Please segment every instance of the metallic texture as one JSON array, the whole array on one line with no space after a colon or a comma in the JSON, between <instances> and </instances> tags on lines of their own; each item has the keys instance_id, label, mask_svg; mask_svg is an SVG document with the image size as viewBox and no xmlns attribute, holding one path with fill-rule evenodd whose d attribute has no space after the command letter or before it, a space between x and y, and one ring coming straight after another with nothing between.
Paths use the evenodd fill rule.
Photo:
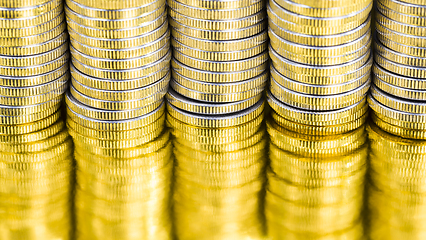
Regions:
<instances>
[{"instance_id":1,"label":"metallic texture","mask_svg":"<svg viewBox=\"0 0 426 240\"><path fill-rule=\"evenodd\" d=\"M121 239L125 240L138 239L172 239L171 206L171 192L173 164L172 145L169 139L169 131L165 129L165 104L163 100L168 88L171 76L169 72L171 55L170 46L170 34L167 28L166 2L162 0L150 1L143 0L129 1L94 0L88 1L66 0L66 14L71 43L71 85L66 95L67 126L75 144L76 174L75 207L76 229L76 239Z\"/></svg>"},{"instance_id":2,"label":"metallic texture","mask_svg":"<svg viewBox=\"0 0 426 240\"><path fill-rule=\"evenodd\" d=\"M422 54L426 44L424 37L426 26L426 5L419 3L409 3L397 0L380 0L377 5L377 24L376 37L374 45L376 52L374 59L373 78L374 86L369 97L369 103L374 112L373 120L379 127L388 132L404 138L422 139L426 139L425 131L426 131L425 119L426 115L426 84L425 86L426 73L425 69L426 63L426 57Z\"/></svg>"},{"instance_id":3,"label":"metallic texture","mask_svg":"<svg viewBox=\"0 0 426 240\"><path fill-rule=\"evenodd\" d=\"M63 4L61 0L18 0L16 1L0 1L0 168L0 239L56 239L71 240L73 235L72 208L73 167L72 140L67 131L59 110L69 79L68 66L69 54Z\"/></svg>"}]
</instances>

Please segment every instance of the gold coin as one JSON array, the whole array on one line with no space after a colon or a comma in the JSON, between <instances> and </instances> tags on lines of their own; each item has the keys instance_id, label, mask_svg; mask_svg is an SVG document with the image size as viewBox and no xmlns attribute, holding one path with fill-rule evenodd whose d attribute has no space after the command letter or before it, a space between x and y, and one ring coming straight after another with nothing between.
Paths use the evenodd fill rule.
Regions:
<instances>
[{"instance_id":1,"label":"gold coin","mask_svg":"<svg viewBox=\"0 0 426 240\"><path fill-rule=\"evenodd\" d=\"M91 67L103 70L122 70L140 68L144 67L147 65L160 60L169 52L169 44L164 44L161 48L145 55L136 58L126 59L113 59L105 58L107 59L102 58L89 56L84 53L78 52L72 45L70 48L72 57L82 64Z\"/></svg>"},{"instance_id":2,"label":"gold coin","mask_svg":"<svg viewBox=\"0 0 426 240\"><path fill-rule=\"evenodd\" d=\"M54 123L58 120L60 116L60 112L58 111L54 113L43 119L29 123L25 124L15 125L0 125L0 134L3 135L12 135L27 134L41 130L46 128Z\"/></svg>"},{"instance_id":3,"label":"gold coin","mask_svg":"<svg viewBox=\"0 0 426 240\"><path fill-rule=\"evenodd\" d=\"M199 59L186 55L174 48L173 51L173 57L178 61L190 67L206 71L213 72L235 72L242 71L254 68L261 65L269 60L268 52L264 52L253 57L245 59L233 61L212 61Z\"/></svg>"},{"instance_id":4,"label":"gold coin","mask_svg":"<svg viewBox=\"0 0 426 240\"><path fill-rule=\"evenodd\" d=\"M37 77L37 75L42 75L47 73L52 72L63 66L64 64L68 62L69 57L69 53L65 52L63 55L58 58L46 63L40 65L36 65L21 67L17 67L3 66L0 70L0 75L8 77L28 77L33 76Z\"/></svg>"},{"instance_id":5,"label":"gold coin","mask_svg":"<svg viewBox=\"0 0 426 240\"><path fill-rule=\"evenodd\" d=\"M76 90L72 84L70 90L71 95L77 100L90 108L94 108L104 110L109 110L111 114L113 110L114 111L123 111L135 109L143 110L143 108L147 105L153 104L162 100L167 91L167 86L162 89L154 94L150 96L140 99L135 99L124 101L113 101L98 99L93 98L85 95ZM124 115L124 112L119 113ZM89 111L88 114L92 114Z\"/></svg>"},{"instance_id":6,"label":"gold coin","mask_svg":"<svg viewBox=\"0 0 426 240\"><path fill-rule=\"evenodd\" d=\"M123 69L119 70L113 69L101 69L89 66L82 63L76 58L72 54L72 63L74 67L82 73L92 77L104 79L117 80L126 80L139 78L143 78L143 77L154 73L162 69L169 64L171 57L171 53L170 51L156 62L150 62L149 64L142 66L138 68L130 69Z\"/></svg>"},{"instance_id":7,"label":"gold coin","mask_svg":"<svg viewBox=\"0 0 426 240\"><path fill-rule=\"evenodd\" d=\"M11 17L10 16L14 16L25 15L26 13L30 13L30 11L18 11L21 9L14 9L11 11L9 11L13 13L7 13L6 14L4 10L0 10L0 15L9 15L5 18L0 18L0 27L5 29L22 28L30 26L34 26L42 24L47 22L51 20L60 14L63 10L63 6L60 2L56 1L57 5L48 4L50 5L44 7L47 9L52 9L48 11L42 10L38 14L34 16L20 17L19 18Z\"/></svg>"},{"instance_id":8,"label":"gold coin","mask_svg":"<svg viewBox=\"0 0 426 240\"><path fill-rule=\"evenodd\" d=\"M14 38L27 37L33 35L37 35L47 31L45 30L48 29L52 29L62 23L64 19L64 13L62 12L47 22L32 26L27 26L19 28L0 28L0 38Z\"/></svg>"},{"instance_id":9,"label":"gold coin","mask_svg":"<svg viewBox=\"0 0 426 240\"><path fill-rule=\"evenodd\" d=\"M269 104L274 111L285 119L301 124L315 126L332 126L339 125L347 123L354 121L362 116L367 112L368 108L368 104L366 104L366 98L351 106L341 109L330 111L306 111L299 109L294 108L279 101L267 90L267 99Z\"/></svg>"},{"instance_id":10,"label":"gold coin","mask_svg":"<svg viewBox=\"0 0 426 240\"><path fill-rule=\"evenodd\" d=\"M8 117L15 117L15 119L21 118L25 120L26 116L40 113L44 111L49 111L49 109L59 107L62 101L62 95L58 96L44 102L35 104L27 105L14 106L0 105L0 115L7 118Z\"/></svg>"},{"instance_id":11,"label":"gold coin","mask_svg":"<svg viewBox=\"0 0 426 240\"><path fill-rule=\"evenodd\" d=\"M118 10L130 8L136 8L147 4L151 2L152 1L142 0L133 0L124 2L120 1L109 1L106 3L102 0L74 0L74 2L87 7L91 8L95 8L103 10Z\"/></svg>"},{"instance_id":12,"label":"gold coin","mask_svg":"<svg viewBox=\"0 0 426 240\"><path fill-rule=\"evenodd\" d=\"M248 108L252 106L256 103L262 98L262 93L255 96L242 101L221 103L211 103L198 101L187 98L179 94L172 89L174 88L170 88L166 95L168 102L176 107L185 111L201 114L229 114L234 112L238 112Z\"/></svg>"},{"instance_id":13,"label":"gold coin","mask_svg":"<svg viewBox=\"0 0 426 240\"><path fill-rule=\"evenodd\" d=\"M67 15L67 26L77 33L86 36L95 38L106 39L115 39L130 38L139 36L153 31L159 27L165 22L167 22L167 16L164 11L159 17L154 20L150 22L146 22L141 25L137 27L130 28L114 29L102 29L90 27L82 25L75 21Z\"/></svg>"},{"instance_id":14,"label":"gold coin","mask_svg":"<svg viewBox=\"0 0 426 240\"><path fill-rule=\"evenodd\" d=\"M170 24L173 29L180 32L185 35L195 38L203 39L208 40L213 40L217 41L221 40L225 41L230 40L234 40L246 38L256 35L262 32L267 29L267 21L265 20L256 24L240 29L236 29L232 31L214 30L208 30L190 27L177 22L174 18L169 18Z\"/></svg>"},{"instance_id":15,"label":"gold coin","mask_svg":"<svg viewBox=\"0 0 426 240\"><path fill-rule=\"evenodd\" d=\"M156 52L170 42L169 32L167 32L159 38L145 44L136 47L124 49L111 49L99 48L82 44L80 42L73 40L71 42L73 48L79 52L83 53L88 56L96 58L105 59L109 59L110 62L113 59L118 60L139 58L152 53Z\"/></svg>"},{"instance_id":16,"label":"gold coin","mask_svg":"<svg viewBox=\"0 0 426 240\"><path fill-rule=\"evenodd\" d=\"M344 83L359 77L370 71L372 64L372 57L369 51L361 57L353 61L338 65L330 66L314 66L296 63L288 60L280 55L270 47L269 50L269 55L276 70L284 76L299 82L322 85Z\"/></svg>"},{"instance_id":17,"label":"gold coin","mask_svg":"<svg viewBox=\"0 0 426 240\"><path fill-rule=\"evenodd\" d=\"M365 97L370 86L370 80L366 81L364 84L357 88L347 92L339 94L333 95L325 95L321 96L317 95L311 95L295 92L285 88L278 83L272 78L270 88L271 93L280 101L291 106L307 110L313 110L324 111L335 110L343 108L348 107L360 101Z\"/></svg>"},{"instance_id":18,"label":"gold coin","mask_svg":"<svg viewBox=\"0 0 426 240\"><path fill-rule=\"evenodd\" d=\"M41 95L26 96L20 97L0 96L0 103L1 105L14 106L18 106L35 105L37 104L46 102L56 98L62 95L65 91L68 86L66 84L62 84L57 88L45 93L39 94Z\"/></svg>"},{"instance_id":19,"label":"gold coin","mask_svg":"<svg viewBox=\"0 0 426 240\"><path fill-rule=\"evenodd\" d=\"M70 93L66 93L66 99L65 97L68 108L77 113L89 118L101 120L106 121L114 121L130 119L136 118L150 113L156 110L163 102L162 98L154 102L150 102L150 103L137 108L133 108L120 110L112 110L95 108L84 104L77 100Z\"/></svg>"},{"instance_id":20,"label":"gold coin","mask_svg":"<svg viewBox=\"0 0 426 240\"><path fill-rule=\"evenodd\" d=\"M372 110L381 115L383 115L386 117L404 122L415 123L424 123L426 120L426 113L422 113L422 114L418 113L416 114L403 111L396 110L388 107L379 102L375 99L369 95L368 100L369 105L372 109Z\"/></svg>"},{"instance_id":21,"label":"gold coin","mask_svg":"<svg viewBox=\"0 0 426 240\"><path fill-rule=\"evenodd\" d=\"M71 10L67 5L65 8L65 12L68 20L72 20L76 24L86 27L96 29L112 31L117 30L123 29L142 28L142 26L154 21L160 17L165 11L165 3L153 11L142 14L132 18L117 19L113 19L95 18L80 14Z\"/></svg>"},{"instance_id":22,"label":"gold coin","mask_svg":"<svg viewBox=\"0 0 426 240\"><path fill-rule=\"evenodd\" d=\"M89 88L101 90L120 91L124 91L128 90L137 89L145 86L150 85L164 78L169 74L170 66L167 64L161 69L155 72L140 78L125 80L118 80L120 81L115 80L95 78L86 75L80 72L71 64L71 69L72 81L76 81L79 85L83 85Z\"/></svg>"},{"instance_id":23,"label":"gold coin","mask_svg":"<svg viewBox=\"0 0 426 240\"><path fill-rule=\"evenodd\" d=\"M269 18L279 26L292 32L304 34L317 35L328 35L337 34L349 31L357 27L367 20L372 7L372 1L364 9L356 10L349 15L343 17L325 18L308 17L291 12L277 4L274 0L270 0L267 9Z\"/></svg>"},{"instance_id":24,"label":"gold coin","mask_svg":"<svg viewBox=\"0 0 426 240\"><path fill-rule=\"evenodd\" d=\"M371 44L371 39L370 32L368 32L359 38L347 43L336 46L329 46L323 47L302 45L288 41L276 35L273 31L269 31L270 41L271 47L279 54L289 60L300 63L312 65L334 65L341 64L352 61L361 57L367 52Z\"/></svg>"},{"instance_id":25,"label":"gold coin","mask_svg":"<svg viewBox=\"0 0 426 240\"><path fill-rule=\"evenodd\" d=\"M202 39L188 36L173 28L172 27L171 32L174 40L184 45L189 46L196 46L196 48L204 51L219 52L226 52L231 49L234 51L238 51L255 48L257 46L267 42L268 37L268 33L266 30L256 35L241 39L234 40L220 41L206 39Z\"/></svg>"},{"instance_id":26,"label":"gold coin","mask_svg":"<svg viewBox=\"0 0 426 240\"><path fill-rule=\"evenodd\" d=\"M187 124L193 125L199 127L210 127L215 128L230 127L238 125L243 124L254 119L263 113L264 105L263 101L260 101L252 107L241 112L234 113L229 115L220 116L220 115L215 116L211 115L200 115L187 112L181 110L177 108L170 104L167 105L168 113L173 117Z\"/></svg>"},{"instance_id":27,"label":"gold coin","mask_svg":"<svg viewBox=\"0 0 426 240\"><path fill-rule=\"evenodd\" d=\"M2 125L13 125L28 124L32 122L38 121L42 119L46 118L50 115L55 113L60 107L60 102L59 102L52 107L47 109L43 111L30 114L26 115L10 116L4 115L0 115L0 118L2 122Z\"/></svg>"},{"instance_id":28,"label":"gold coin","mask_svg":"<svg viewBox=\"0 0 426 240\"><path fill-rule=\"evenodd\" d=\"M233 61L238 60L255 57L255 56L260 54L266 51L268 47L268 43L264 42L258 45L251 48L246 49L237 51L207 51L198 49L198 47L193 48L193 47L183 44L172 38L172 45L176 51L178 51L185 55L198 59L210 61ZM192 46L197 46L196 44Z\"/></svg>"},{"instance_id":29,"label":"gold coin","mask_svg":"<svg viewBox=\"0 0 426 240\"><path fill-rule=\"evenodd\" d=\"M159 1L147 2L136 7L132 8L121 8L117 10L107 10L96 7L97 8L85 6L84 3L80 3L74 0L67 0L66 3L67 7L78 14L93 18L112 19L119 19L134 18L153 11L157 9L162 5L163 5L165 1Z\"/></svg>"},{"instance_id":30,"label":"gold coin","mask_svg":"<svg viewBox=\"0 0 426 240\"><path fill-rule=\"evenodd\" d=\"M186 5L174 0L168 0L167 2L169 7L174 10L189 17L194 18L212 20L225 20L238 19L246 17L252 15L261 11L264 7L264 1L259 1L255 2L251 5L240 8L230 9L212 9L200 8L194 7L190 5Z\"/></svg>"},{"instance_id":31,"label":"gold coin","mask_svg":"<svg viewBox=\"0 0 426 240\"><path fill-rule=\"evenodd\" d=\"M92 98L97 99L108 101L128 101L136 99L142 99L160 92L164 92L164 89L166 89L170 80L170 74L168 73L167 75L155 82L151 84L147 84L146 86L141 86L140 88L132 89L124 91L115 91L99 89L89 87L82 84L72 78L71 82L74 88L80 93L84 95Z\"/></svg>"},{"instance_id":32,"label":"gold coin","mask_svg":"<svg viewBox=\"0 0 426 240\"><path fill-rule=\"evenodd\" d=\"M224 19L215 20L211 19L206 19L196 18L189 16L185 10L181 10L170 8L169 7L168 12L169 16L182 25L197 29L212 30L210 31L221 30L234 30L245 28L256 24L266 19L266 12L260 11L252 15L248 15L244 17L240 18L235 18L224 21ZM220 12L227 10L225 9L220 9ZM232 11L237 11L237 9L233 9Z\"/></svg>"},{"instance_id":33,"label":"gold coin","mask_svg":"<svg viewBox=\"0 0 426 240\"><path fill-rule=\"evenodd\" d=\"M67 108L68 117L69 117L74 121L79 124L85 127L99 130L118 131L124 131L142 127L146 125L150 124L156 120L163 115L165 109L165 105L163 102L157 109L150 113L136 118L117 121L98 120L90 118L85 117L73 111L68 107Z\"/></svg>"},{"instance_id":34,"label":"gold coin","mask_svg":"<svg viewBox=\"0 0 426 240\"><path fill-rule=\"evenodd\" d=\"M290 91L311 95L332 95L341 94L358 88L367 82L370 78L370 73L368 72L363 75L359 77L344 83L337 84L333 84L317 85L299 82L293 80L286 77L281 74L271 65L271 78L280 85L287 89L292 90Z\"/></svg>"},{"instance_id":35,"label":"gold coin","mask_svg":"<svg viewBox=\"0 0 426 240\"><path fill-rule=\"evenodd\" d=\"M215 83L229 83L243 81L257 76L263 73L267 69L269 65L267 61L253 68L250 68L246 70L241 71L223 72L213 72L201 70L187 66L183 64L177 60L173 58L171 62L171 65L173 69L172 73L174 72L178 73L183 76L191 79L195 79L199 81Z\"/></svg>"},{"instance_id":36,"label":"gold coin","mask_svg":"<svg viewBox=\"0 0 426 240\"><path fill-rule=\"evenodd\" d=\"M304 34L293 32L280 26L270 18L268 21L270 30L275 33L279 37L288 41L304 45L311 46L325 47L326 46L336 46L348 43L353 41L359 38L367 33L370 29L371 21L371 16L366 21L355 28L349 31L342 33L338 34L317 36L316 35Z\"/></svg>"},{"instance_id":37,"label":"gold coin","mask_svg":"<svg viewBox=\"0 0 426 240\"><path fill-rule=\"evenodd\" d=\"M291 121L288 120L276 113L272 111L272 117L277 124L289 130L294 132L298 132L302 134L311 135L325 135L342 134L354 130L363 125L368 117L368 114L366 113L359 118L355 120L350 122L337 125L327 126L318 126L302 124Z\"/></svg>"},{"instance_id":38,"label":"gold coin","mask_svg":"<svg viewBox=\"0 0 426 240\"><path fill-rule=\"evenodd\" d=\"M426 130L422 129L418 129L406 128L396 125L393 125L384 121L378 117L374 114L372 116L374 123L384 130L385 131L400 137L412 139L418 139L425 140L426 138Z\"/></svg>"},{"instance_id":39,"label":"gold coin","mask_svg":"<svg viewBox=\"0 0 426 240\"><path fill-rule=\"evenodd\" d=\"M248 80L235 83L220 84L214 83L207 83L186 78L175 72L173 80L170 84L172 88L183 96L205 102L232 102L245 100L262 93L269 75L268 71L263 73L264 74Z\"/></svg>"},{"instance_id":40,"label":"gold coin","mask_svg":"<svg viewBox=\"0 0 426 240\"><path fill-rule=\"evenodd\" d=\"M321 18L328 17L339 17L351 14L358 10L364 9L371 1L368 0L344 3L342 2L340 6L333 6L333 1L326 2L331 6L325 7L314 7L307 5L308 3L304 2L301 4L296 1L280 0L276 2L283 8L291 12L301 15L305 16Z\"/></svg>"},{"instance_id":41,"label":"gold coin","mask_svg":"<svg viewBox=\"0 0 426 240\"><path fill-rule=\"evenodd\" d=\"M377 101L382 104L392 109L398 110L399 111L417 114L422 114L426 113L426 103L409 101L403 99L397 98L391 95L385 93L379 89L374 86L372 86L370 90L370 93L373 98Z\"/></svg>"},{"instance_id":42,"label":"gold coin","mask_svg":"<svg viewBox=\"0 0 426 240\"><path fill-rule=\"evenodd\" d=\"M2 0L0 3L0 7L3 8L0 13L1 18L24 18L36 16L50 11L62 3L60 0L22 0L14 1Z\"/></svg>"}]
</instances>

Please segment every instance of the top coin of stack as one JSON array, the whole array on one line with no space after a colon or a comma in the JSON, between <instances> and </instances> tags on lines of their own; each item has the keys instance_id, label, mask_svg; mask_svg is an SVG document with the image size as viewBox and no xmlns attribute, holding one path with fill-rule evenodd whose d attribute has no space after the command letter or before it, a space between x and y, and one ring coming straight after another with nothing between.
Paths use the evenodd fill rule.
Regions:
<instances>
[{"instance_id":1,"label":"top coin of stack","mask_svg":"<svg viewBox=\"0 0 426 240\"><path fill-rule=\"evenodd\" d=\"M260 99L268 77L267 67L268 63L266 21L266 13L264 9L264 2L260 0L217 1L205 0L168 0L172 37L173 52L172 69L172 77L171 88L167 97L170 104L186 112L202 115L221 114L227 114L241 111L255 105Z\"/></svg>"},{"instance_id":2,"label":"top coin of stack","mask_svg":"<svg viewBox=\"0 0 426 240\"><path fill-rule=\"evenodd\" d=\"M370 150L369 154L370 164L370 182L368 190L368 199L369 215L368 219L369 233L369 239L374 240L388 239L392 240L407 239L418 240L426 238L426 169L425 165L426 159L426 141L422 140L402 138L388 133L382 130L372 122L367 129L369 134L370 144Z\"/></svg>"},{"instance_id":3,"label":"top coin of stack","mask_svg":"<svg viewBox=\"0 0 426 240\"><path fill-rule=\"evenodd\" d=\"M377 38L374 45L376 53L375 56L375 63L373 69L373 79L374 85L371 90L371 95L369 98L369 103L374 112L373 117L374 122L381 128L388 132L405 138L422 139L426 139L426 36L426 2L419 0L379 0L377 4L376 24Z\"/></svg>"},{"instance_id":4,"label":"top coin of stack","mask_svg":"<svg viewBox=\"0 0 426 240\"><path fill-rule=\"evenodd\" d=\"M142 0L122 1L100 0L67 0L66 14L71 41L72 64L71 68L72 84L66 98L68 115L67 124L75 143L76 171L77 184L76 195L77 238L83 239L171 239L170 204L170 190L173 162L171 145L168 141L169 133L164 131L165 115L164 95L166 94L170 78L169 63L171 58L167 17L165 0Z\"/></svg>"},{"instance_id":5,"label":"top coin of stack","mask_svg":"<svg viewBox=\"0 0 426 240\"><path fill-rule=\"evenodd\" d=\"M269 0L268 9L270 45L270 56L272 60L269 99L270 104L276 113L289 121L286 127L293 130L303 129L313 134L338 134L352 130L360 126L365 119L366 108L365 99L370 84L370 71L372 60L369 48L371 43L370 24L370 11L372 7L372 0L346 0L342 1L314 0L305 1L297 0ZM323 120L311 118L308 122L303 116L319 116ZM352 118L355 113L358 118Z\"/></svg>"}]
</instances>

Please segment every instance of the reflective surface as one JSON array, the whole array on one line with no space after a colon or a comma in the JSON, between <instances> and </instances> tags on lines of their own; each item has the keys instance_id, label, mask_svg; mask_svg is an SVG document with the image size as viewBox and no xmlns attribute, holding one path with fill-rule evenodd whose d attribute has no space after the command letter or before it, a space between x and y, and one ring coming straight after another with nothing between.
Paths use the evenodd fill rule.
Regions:
<instances>
[{"instance_id":1,"label":"reflective surface","mask_svg":"<svg viewBox=\"0 0 426 240\"><path fill-rule=\"evenodd\" d=\"M128 156L109 161L106 153L119 152L131 154L129 150L106 150L94 153L95 148L78 146L75 153L76 167L75 201L76 235L79 239L139 239L143 236L153 236L149 239L380 239L424 239L424 164L426 153L426 142L400 138L385 132L370 122L357 129L345 134L329 136L312 136L285 130L268 113L265 120L262 114L249 122L231 127L212 129L190 126L170 116L166 122L172 133L164 132L150 144L152 152L132 157ZM1 174L0 215L1 239L74 239L71 208L73 175L70 138L64 130L64 121L51 116L53 123L47 128L28 133L13 135L1 135ZM171 156L172 151L175 157L173 180ZM96 164L104 166L95 171L88 170ZM143 168L134 168L135 164L139 164Z\"/></svg>"},{"instance_id":2,"label":"reflective surface","mask_svg":"<svg viewBox=\"0 0 426 240\"><path fill-rule=\"evenodd\" d=\"M368 187L369 235L372 240L381 239L422 239L426 238L425 223L426 216L425 201L426 194L425 183L426 170L424 165L426 158L426 141L414 140L409 140L394 136L381 130L376 125L370 125L368 129L371 144L369 156L370 162L370 183Z\"/></svg>"}]
</instances>

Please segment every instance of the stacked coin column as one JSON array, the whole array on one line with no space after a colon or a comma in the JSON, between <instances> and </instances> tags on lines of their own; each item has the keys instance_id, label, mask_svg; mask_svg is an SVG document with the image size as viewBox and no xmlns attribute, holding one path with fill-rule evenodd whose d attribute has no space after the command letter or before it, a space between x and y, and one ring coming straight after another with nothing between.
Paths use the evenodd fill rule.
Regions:
<instances>
[{"instance_id":1,"label":"stacked coin column","mask_svg":"<svg viewBox=\"0 0 426 240\"><path fill-rule=\"evenodd\" d=\"M67 22L71 40L72 61L71 66L72 84L66 96L68 117L67 124L75 144L76 174L77 183L75 201L77 239L169 239L171 235L170 206L171 180L173 164L171 144L168 140L168 132L164 130L165 116L165 105L163 98L166 93L170 77L169 64L171 55L170 50L166 5L164 0L150 1L68 0L66 8Z\"/></svg>"},{"instance_id":2,"label":"stacked coin column","mask_svg":"<svg viewBox=\"0 0 426 240\"><path fill-rule=\"evenodd\" d=\"M371 37L370 30L370 11L372 7L372 0L337 1L320 0L316 1L280 0L270 0L268 7L270 46L270 56L272 60L271 73L270 97L279 101L282 105L271 104L277 114L288 120L286 127L294 131L301 131L308 134L337 134L350 131L360 126L366 118L362 119L366 109L365 97L369 88L372 59L370 52ZM328 115L332 118L307 121L303 116L315 112L320 116ZM345 111L349 113L339 118L333 118ZM302 118L295 117L298 113L302 113Z\"/></svg>"},{"instance_id":3,"label":"stacked coin column","mask_svg":"<svg viewBox=\"0 0 426 240\"><path fill-rule=\"evenodd\" d=\"M268 132L271 138L270 149L270 162L265 207L268 234L273 239L313 239L334 238L359 239L364 235L361 219L364 180L366 165L366 136L363 125L366 121L368 108L366 97L370 82L370 72L372 61L369 47L371 43L370 20L371 0L341 1L328 1L270 0L268 6L271 67L271 84L267 93L269 104L273 110L268 121Z\"/></svg>"},{"instance_id":4,"label":"stacked coin column","mask_svg":"<svg viewBox=\"0 0 426 240\"><path fill-rule=\"evenodd\" d=\"M369 98L369 103L372 110L372 119L375 124L371 124L369 134L371 142L370 159L371 168L370 173L371 182L369 190L369 239L422 239L426 238L425 218L426 214L425 201L426 192L425 185L426 170L424 166L426 145L426 21L426 2L419 0L379 0L376 5L376 37L374 45L375 53L373 71L373 84Z\"/></svg>"},{"instance_id":5,"label":"stacked coin column","mask_svg":"<svg viewBox=\"0 0 426 240\"><path fill-rule=\"evenodd\" d=\"M69 77L67 61L69 57L65 21L62 0L34 0L26 1L18 0L16 1L0 1L0 164L0 239L71 239L72 142L65 128L64 122L60 120L59 110Z\"/></svg>"},{"instance_id":6,"label":"stacked coin column","mask_svg":"<svg viewBox=\"0 0 426 240\"><path fill-rule=\"evenodd\" d=\"M264 179L262 173L265 161L265 152L266 136L262 124L264 104L262 98L262 92L268 78L268 63L266 21L266 14L263 1L259 0L218 1L202 0L168 0L172 38L173 54L171 87L167 95L168 103L168 123L173 130L174 140L174 150L176 159L174 197L174 218L177 239L259 239L263 235L261 211L261 191Z\"/></svg>"},{"instance_id":7,"label":"stacked coin column","mask_svg":"<svg viewBox=\"0 0 426 240\"><path fill-rule=\"evenodd\" d=\"M370 151L369 155L370 165L370 182L368 190L368 207L369 213L367 225L369 229L369 239L373 240L386 239L392 240L403 239L409 239L416 240L425 239L426 235L426 190L425 186L426 174L426 169L425 165L426 157L426 142L422 140L410 139L402 138L388 133L382 130L376 124L371 124L368 128L370 143Z\"/></svg>"},{"instance_id":8,"label":"stacked coin column","mask_svg":"<svg viewBox=\"0 0 426 240\"><path fill-rule=\"evenodd\" d=\"M285 120L274 114L274 118L267 119L268 132L271 139L269 148L270 166L267 171L268 184L266 190L265 211L268 236L272 240L285 239L363 239L364 233L362 217L364 198L365 175L367 167L367 136L364 126L348 133L329 136L319 136L302 134L290 131L281 126L280 122Z\"/></svg>"},{"instance_id":9,"label":"stacked coin column","mask_svg":"<svg viewBox=\"0 0 426 240\"><path fill-rule=\"evenodd\" d=\"M373 69L374 85L371 90L371 94L369 101L370 106L373 110L373 119L376 124L384 130L388 132L402 137L409 138L426 140L426 25L426 2L422 1L410 1L382 0L377 2L376 24L377 38L374 45L375 53L375 63Z\"/></svg>"}]
</instances>

